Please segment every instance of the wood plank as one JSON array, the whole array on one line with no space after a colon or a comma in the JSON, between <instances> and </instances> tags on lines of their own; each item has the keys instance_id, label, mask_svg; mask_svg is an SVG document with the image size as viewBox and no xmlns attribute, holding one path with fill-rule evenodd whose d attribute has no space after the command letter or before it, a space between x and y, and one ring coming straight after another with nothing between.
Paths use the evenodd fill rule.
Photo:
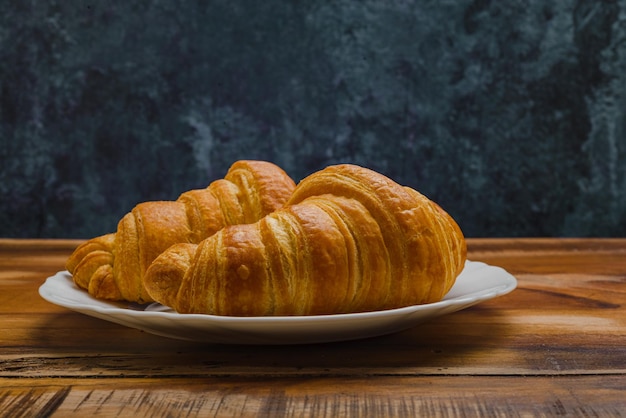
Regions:
<instances>
[{"instance_id":1,"label":"wood plank","mask_svg":"<svg viewBox=\"0 0 626 418\"><path fill-rule=\"evenodd\" d=\"M253 375L345 375L349 373L360 375L394 374L401 375L479 374L487 375L534 374L605 374L626 369L626 289L624 276L584 273L518 273L519 288L510 294L397 334L367 340L336 344L290 347L260 347L205 345L167 339L88 317L48 303L39 297L36 290L45 278L45 273L38 271L19 272L2 270L0 302L0 376L66 376L117 375L122 368L130 375L168 376L223 375L238 373ZM37 243L33 247L43 249L44 254L55 254L57 264L64 262L65 255L74 248L76 242ZM4 245L5 251L17 253L23 258L33 257L28 245L20 242L15 246ZM622 248L598 244L592 251L622 252ZM563 244L558 241L549 247L561 248ZM13 263L31 269L31 264ZM485 254L487 244L477 254Z\"/></svg>"},{"instance_id":2,"label":"wood plank","mask_svg":"<svg viewBox=\"0 0 626 418\"><path fill-rule=\"evenodd\" d=\"M624 319L601 313L577 315L558 312L551 314L515 315L515 310L505 310L486 303L397 334L365 340L341 343L282 347L263 346L257 347L211 345L166 339L69 312L54 316L39 325L34 325L32 316L2 321L2 354L0 358L0 376L66 376L117 375L121 369L128 375L168 376L225 375L236 373L254 375L344 375L352 373L358 375L431 375L454 374L463 375L560 374L609 374L626 370L626 341Z\"/></svg>"},{"instance_id":3,"label":"wood plank","mask_svg":"<svg viewBox=\"0 0 626 418\"><path fill-rule=\"evenodd\" d=\"M86 316L48 303L36 291L47 276L63 269L66 258L81 241L75 240L0 240L0 416L68 416L136 414L143 416L245 416L249 415L318 416L384 415L475 416L625 416L626 384L626 239L469 239L469 258L505 267L518 278L519 286L513 293L392 335L342 343L293 346L244 346L194 343L163 338Z\"/></svg>"},{"instance_id":4,"label":"wood plank","mask_svg":"<svg viewBox=\"0 0 626 418\"><path fill-rule=\"evenodd\" d=\"M56 379L0 379L0 410L11 416L108 416L193 417L216 416L314 416L318 417L379 416L443 416L447 417L520 416L623 416L626 406L626 382L622 376L580 376L575 378L519 377L394 377L376 378L321 378L313 379L291 378L246 378L236 377L195 379L191 381L184 379L90 379L78 380Z\"/></svg>"},{"instance_id":5,"label":"wood plank","mask_svg":"<svg viewBox=\"0 0 626 418\"><path fill-rule=\"evenodd\" d=\"M622 238L603 239L553 238L536 238L494 239L483 238L479 239L468 239L468 257L473 260L482 261L505 268L513 274L532 273L543 274L587 273L607 275L614 275L623 277L626 271L626 239Z\"/></svg>"}]
</instances>

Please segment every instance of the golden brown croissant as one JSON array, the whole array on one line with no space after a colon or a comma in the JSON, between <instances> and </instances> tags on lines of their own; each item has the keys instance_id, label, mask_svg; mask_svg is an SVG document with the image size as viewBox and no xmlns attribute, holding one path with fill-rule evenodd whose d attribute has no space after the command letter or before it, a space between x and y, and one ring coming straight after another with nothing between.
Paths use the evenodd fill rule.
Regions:
<instances>
[{"instance_id":1,"label":"golden brown croissant","mask_svg":"<svg viewBox=\"0 0 626 418\"><path fill-rule=\"evenodd\" d=\"M287 205L252 224L229 226L199 244L181 244L173 246L158 257L146 272L145 285L153 299L182 313L200 313L235 316L308 315L371 311L439 301L450 289L464 266L466 247L462 232L454 220L437 205L413 189L401 186L384 176L373 171L354 165L340 165L329 167L306 178L297 187Z\"/></svg>"},{"instance_id":2,"label":"golden brown croissant","mask_svg":"<svg viewBox=\"0 0 626 418\"><path fill-rule=\"evenodd\" d=\"M284 205L295 188L295 183L282 169L271 163L260 161L238 161L231 166L224 179L214 181L206 188L185 192L175 201L161 201L140 203L121 219L116 232L92 239L79 246L65 263L76 284L97 298L113 300L124 300L142 303L152 301L143 285L143 276L150 263L161 253L174 243L197 243L228 225L254 222Z\"/></svg>"}]
</instances>

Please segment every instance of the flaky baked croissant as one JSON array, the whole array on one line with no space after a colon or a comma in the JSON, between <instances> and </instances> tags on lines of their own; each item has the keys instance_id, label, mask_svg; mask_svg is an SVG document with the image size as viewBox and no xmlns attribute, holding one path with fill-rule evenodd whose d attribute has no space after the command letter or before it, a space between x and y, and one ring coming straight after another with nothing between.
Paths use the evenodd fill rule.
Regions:
<instances>
[{"instance_id":1,"label":"flaky baked croissant","mask_svg":"<svg viewBox=\"0 0 626 418\"><path fill-rule=\"evenodd\" d=\"M140 203L120 220L116 232L92 239L79 246L67 261L66 267L79 287L86 289L94 297L111 300L124 300L142 303L152 301L143 284L143 276L150 263L167 248L176 243L197 243L215 233L227 225L256 222L264 216L283 206L294 190L296 184L282 169L272 163L261 161L238 161L231 166L224 179L214 181L206 188L185 192L175 201L160 201Z\"/></svg>"},{"instance_id":2,"label":"flaky baked croissant","mask_svg":"<svg viewBox=\"0 0 626 418\"><path fill-rule=\"evenodd\" d=\"M466 245L462 232L454 220L436 204L411 188L401 186L379 173L354 165L337 165L310 175L300 183L285 206L253 224L230 226L198 244L181 244L173 246L158 257L149 268L145 277L146 288L153 299L182 313L197 313L238 316L297 315L331 314L380 310L438 301L446 294L463 268L466 256Z\"/></svg>"}]
</instances>

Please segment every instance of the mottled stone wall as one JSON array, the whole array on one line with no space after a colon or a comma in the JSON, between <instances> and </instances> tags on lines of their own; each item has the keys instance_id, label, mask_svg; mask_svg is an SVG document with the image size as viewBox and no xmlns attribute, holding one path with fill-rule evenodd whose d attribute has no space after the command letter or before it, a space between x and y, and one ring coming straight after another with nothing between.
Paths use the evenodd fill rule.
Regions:
<instances>
[{"instance_id":1,"label":"mottled stone wall","mask_svg":"<svg viewBox=\"0 0 626 418\"><path fill-rule=\"evenodd\" d=\"M446 208L469 236L626 236L626 1L574 0L340 1L176 1L172 0L96 2L70 0L55 2L0 2L0 237L89 237L114 230L118 219L141 200L174 199L186 189L203 187L223 174L236 159L264 159L276 162L297 180L331 163L350 162L370 167L423 192Z\"/></svg>"}]
</instances>

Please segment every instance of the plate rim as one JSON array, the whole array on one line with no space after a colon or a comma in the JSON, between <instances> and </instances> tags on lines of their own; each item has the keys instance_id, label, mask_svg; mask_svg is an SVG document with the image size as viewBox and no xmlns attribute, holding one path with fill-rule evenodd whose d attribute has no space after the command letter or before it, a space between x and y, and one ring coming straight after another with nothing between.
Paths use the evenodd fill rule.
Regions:
<instances>
[{"instance_id":1,"label":"plate rim","mask_svg":"<svg viewBox=\"0 0 626 418\"><path fill-rule=\"evenodd\" d=\"M491 265L480 261L473 261L467 260L464 269L457 279L469 268L475 271L479 271L484 269L497 270L502 277L502 282L495 286L451 298L445 299L450 292L440 301L427 304L414 305L384 310L336 314L311 315L249 316L227 316L207 314L182 314L171 311L145 310L152 304L140 305L122 301L120 302L101 300L96 299L74 284L70 273L66 270L59 271L45 280L39 287L39 295L50 303L88 315L87 311L107 315L122 314L150 318L156 318L200 320L208 320L222 323L226 322L231 323L304 322L363 320L384 315L396 315L409 314L414 312L470 303L474 304L510 293L517 288L517 279L507 271L500 267ZM83 296L95 301L99 305L90 305L86 303L73 301L59 296L50 290L56 282L64 279L73 287L72 291L85 292ZM133 305L146 308L131 309ZM118 306L126 303L126 307ZM106 304L111 306L100 306Z\"/></svg>"}]
</instances>

